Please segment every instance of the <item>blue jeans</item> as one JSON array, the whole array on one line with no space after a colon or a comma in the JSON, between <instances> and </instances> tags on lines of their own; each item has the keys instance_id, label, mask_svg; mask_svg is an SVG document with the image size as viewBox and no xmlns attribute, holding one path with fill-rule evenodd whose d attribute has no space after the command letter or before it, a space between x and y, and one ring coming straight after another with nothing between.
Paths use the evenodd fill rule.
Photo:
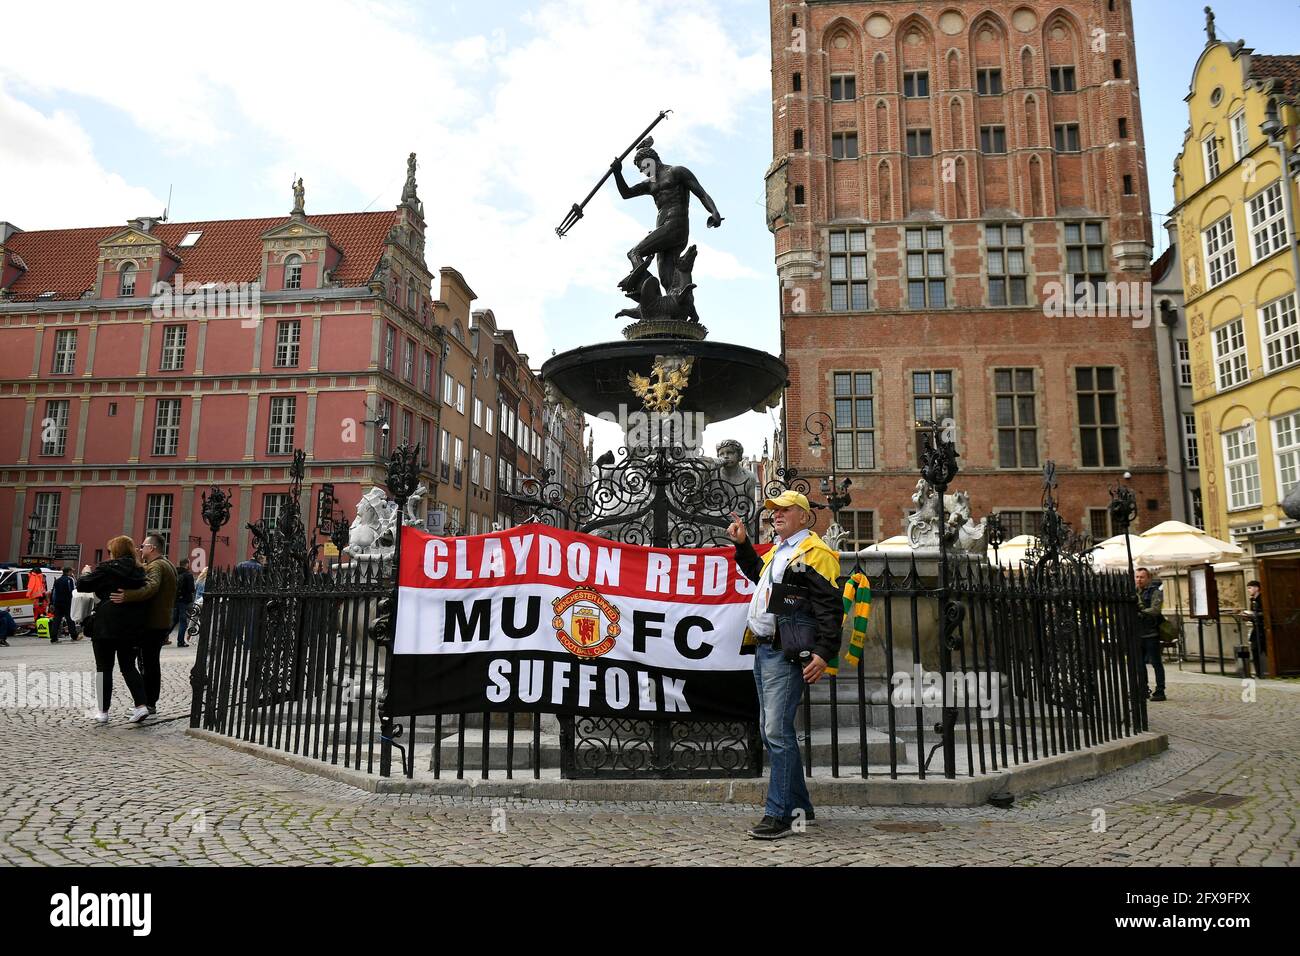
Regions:
<instances>
[{"instance_id":1,"label":"blue jeans","mask_svg":"<svg viewBox=\"0 0 1300 956\"><path fill-rule=\"evenodd\" d=\"M184 603L177 601L174 606L173 617L173 628L179 623L180 627L178 632L177 643L183 643L187 641L186 632L188 628L189 618L194 604L188 602Z\"/></svg>"},{"instance_id":2,"label":"blue jeans","mask_svg":"<svg viewBox=\"0 0 1300 956\"><path fill-rule=\"evenodd\" d=\"M1165 686L1165 671L1163 666L1160 637L1142 637L1143 677L1143 683L1146 684L1146 670L1145 665L1150 665L1154 668L1155 682L1155 692L1163 693Z\"/></svg>"},{"instance_id":3,"label":"blue jeans","mask_svg":"<svg viewBox=\"0 0 1300 956\"><path fill-rule=\"evenodd\" d=\"M801 668L796 664L786 661L782 653L768 645L760 644L756 651L754 674L759 705L760 727L770 766L769 786L765 807L765 815L781 819L791 819L796 809L806 812L813 809L805 779L802 761L795 730L795 720L805 687Z\"/></svg>"}]
</instances>

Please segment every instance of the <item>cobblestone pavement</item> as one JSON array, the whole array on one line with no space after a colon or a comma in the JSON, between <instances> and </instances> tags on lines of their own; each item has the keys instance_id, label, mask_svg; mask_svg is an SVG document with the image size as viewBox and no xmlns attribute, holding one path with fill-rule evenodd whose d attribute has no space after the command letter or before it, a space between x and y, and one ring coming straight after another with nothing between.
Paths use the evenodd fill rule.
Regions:
<instances>
[{"instance_id":1,"label":"cobblestone pavement","mask_svg":"<svg viewBox=\"0 0 1300 956\"><path fill-rule=\"evenodd\" d=\"M678 803L632 805L373 794L184 735L193 650L164 650L164 692L158 718L136 727L126 723L127 703L119 676L113 722L102 727L86 719L83 709L4 705L0 712L0 865L295 864L614 864L1191 865L1293 865L1299 861L1296 819L1300 798L1300 754L1297 747L1300 684L1259 684L1256 702L1243 702L1241 681L1169 671L1169 703L1153 705L1153 729L1170 734L1169 752L1100 779L1019 800L1013 809L826 808L804 834L768 844L749 840L744 831L761 813L757 807ZM89 642L51 646L28 637L0 650L0 682L52 671L93 672ZM1227 810L1171 802L1197 790L1245 797Z\"/></svg>"}]
</instances>

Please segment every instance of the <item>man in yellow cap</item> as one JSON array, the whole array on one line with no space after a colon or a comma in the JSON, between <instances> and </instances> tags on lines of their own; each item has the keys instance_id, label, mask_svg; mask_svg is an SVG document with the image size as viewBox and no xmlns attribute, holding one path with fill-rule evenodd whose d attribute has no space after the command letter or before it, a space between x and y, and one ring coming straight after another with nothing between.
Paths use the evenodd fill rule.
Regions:
<instances>
[{"instance_id":1,"label":"man in yellow cap","mask_svg":"<svg viewBox=\"0 0 1300 956\"><path fill-rule=\"evenodd\" d=\"M788 491L766 501L778 539L775 545L760 558L749 540L743 523L736 514L726 532L735 545L735 561L742 572L757 585L750 607L743 646L755 650L754 672L760 711L760 724L771 770L763 819L748 832L754 839L780 839L792 833L795 815L811 821L815 816L806 783L794 724L804 685L817 682L840 650L843 602L837 583L840 571L839 556L810 528L814 521L807 497L799 492Z\"/></svg>"}]
</instances>

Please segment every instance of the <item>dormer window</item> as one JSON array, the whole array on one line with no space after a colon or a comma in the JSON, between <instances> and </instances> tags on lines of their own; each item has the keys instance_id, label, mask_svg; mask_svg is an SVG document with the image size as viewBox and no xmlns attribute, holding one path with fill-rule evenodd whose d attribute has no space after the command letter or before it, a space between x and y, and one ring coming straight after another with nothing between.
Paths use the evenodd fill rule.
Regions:
<instances>
[{"instance_id":1,"label":"dormer window","mask_svg":"<svg viewBox=\"0 0 1300 956\"><path fill-rule=\"evenodd\" d=\"M197 231L191 231L187 233L178 245L181 248L187 248L196 244L202 234L201 230Z\"/></svg>"},{"instance_id":2,"label":"dormer window","mask_svg":"<svg viewBox=\"0 0 1300 956\"><path fill-rule=\"evenodd\" d=\"M284 289L300 289L302 284L302 257L293 253L285 258L284 275Z\"/></svg>"},{"instance_id":3,"label":"dormer window","mask_svg":"<svg viewBox=\"0 0 1300 956\"><path fill-rule=\"evenodd\" d=\"M128 262L123 265L120 270L119 297L133 297L135 293L136 277L136 264Z\"/></svg>"}]
</instances>

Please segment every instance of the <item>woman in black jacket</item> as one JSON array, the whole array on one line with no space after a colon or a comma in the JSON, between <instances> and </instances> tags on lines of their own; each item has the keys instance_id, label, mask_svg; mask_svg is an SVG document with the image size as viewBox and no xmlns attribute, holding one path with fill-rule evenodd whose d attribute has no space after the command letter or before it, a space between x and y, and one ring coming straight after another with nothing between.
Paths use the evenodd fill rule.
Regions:
<instances>
[{"instance_id":1,"label":"woman in black jacket","mask_svg":"<svg viewBox=\"0 0 1300 956\"><path fill-rule=\"evenodd\" d=\"M95 718L100 724L108 721L113 679L112 670L115 655L134 704L130 722L138 722L148 716L143 679L137 668L137 646L145 625L146 604L141 602L115 604L107 599L115 590L142 588L147 580L144 570L139 562L137 546L129 536L117 536L107 543L109 559L81 575L77 582L78 591L94 593L99 601L93 613L92 644L96 663L98 708Z\"/></svg>"}]
</instances>

